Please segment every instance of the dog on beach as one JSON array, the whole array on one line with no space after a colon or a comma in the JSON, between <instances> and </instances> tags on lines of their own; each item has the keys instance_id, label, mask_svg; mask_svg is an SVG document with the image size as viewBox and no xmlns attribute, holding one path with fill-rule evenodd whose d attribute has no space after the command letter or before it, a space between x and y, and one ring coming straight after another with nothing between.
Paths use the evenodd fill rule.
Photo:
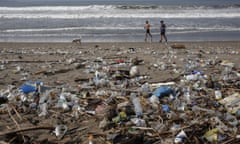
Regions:
<instances>
[{"instance_id":1,"label":"dog on beach","mask_svg":"<svg viewBox=\"0 0 240 144\"><path fill-rule=\"evenodd\" d=\"M72 43L76 43L81 44L81 38L77 39L72 40Z\"/></svg>"}]
</instances>

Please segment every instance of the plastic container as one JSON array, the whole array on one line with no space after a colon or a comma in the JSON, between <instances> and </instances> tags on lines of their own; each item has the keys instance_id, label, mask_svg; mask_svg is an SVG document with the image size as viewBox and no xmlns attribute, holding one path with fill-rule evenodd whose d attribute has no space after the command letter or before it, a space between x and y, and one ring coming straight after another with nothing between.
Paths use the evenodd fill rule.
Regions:
<instances>
[{"instance_id":1,"label":"plastic container","mask_svg":"<svg viewBox=\"0 0 240 144\"><path fill-rule=\"evenodd\" d=\"M168 112L169 114L170 110L170 107L167 105L162 105L162 109L164 112Z\"/></svg>"},{"instance_id":2,"label":"plastic container","mask_svg":"<svg viewBox=\"0 0 240 144\"><path fill-rule=\"evenodd\" d=\"M54 132L57 137L63 135L67 132L68 129L66 125L57 125Z\"/></svg>"},{"instance_id":3,"label":"plastic container","mask_svg":"<svg viewBox=\"0 0 240 144\"><path fill-rule=\"evenodd\" d=\"M44 104L40 105L41 114L40 112L39 117L43 116L47 116L48 112L47 109L48 111L48 107L47 103L42 103Z\"/></svg>"},{"instance_id":4,"label":"plastic container","mask_svg":"<svg viewBox=\"0 0 240 144\"><path fill-rule=\"evenodd\" d=\"M146 123L144 119L136 118L132 118L131 121L133 123L138 127L146 127Z\"/></svg>"},{"instance_id":5,"label":"plastic container","mask_svg":"<svg viewBox=\"0 0 240 144\"><path fill-rule=\"evenodd\" d=\"M227 113L226 116L225 120L226 120L229 125L236 127L238 125L238 121L237 118L229 113Z\"/></svg>"},{"instance_id":6,"label":"plastic container","mask_svg":"<svg viewBox=\"0 0 240 144\"><path fill-rule=\"evenodd\" d=\"M30 92L35 92L36 91L36 87L30 84L23 84L20 88L21 91L25 94L32 93Z\"/></svg>"},{"instance_id":7,"label":"plastic container","mask_svg":"<svg viewBox=\"0 0 240 144\"><path fill-rule=\"evenodd\" d=\"M148 95L150 92L150 87L148 83L146 83L141 86L143 95Z\"/></svg>"},{"instance_id":8,"label":"plastic container","mask_svg":"<svg viewBox=\"0 0 240 144\"><path fill-rule=\"evenodd\" d=\"M133 77L138 76L140 72L139 71L138 67L137 66L133 66L132 68L131 66L130 72L129 72L131 77Z\"/></svg>"},{"instance_id":9,"label":"plastic container","mask_svg":"<svg viewBox=\"0 0 240 144\"><path fill-rule=\"evenodd\" d=\"M222 94L220 90L215 90L215 99L218 100L222 99Z\"/></svg>"},{"instance_id":10,"label":"plastic container","mask_svg":"<svg viewBox=\"0 0 240 144\"><path fill-rule=\"evenodd\" d=\"M159 98L157 96L153 95L149 98L149 101L153 104L159 104L160 102L159 103Z\"/></svg>"},{"instance_id":11,"label":"plastic container","mask_svg":"<svg viewBox=\"0 0 240 144\"><path fill-rule=\"evenodd\" d=\"M199 75L195 74L191 74L184 77L186 77L186 80L191 81L195 81L199 79Z\"/></svg>"},{"instance_id":12,"label":"plastic container","mask_svg":"<svg viewBox=\"0 0 240 144\"><path fill-rule=\"evenodd\" d=\"M140 101L138 97L136 97L136 93L131 93L130 97L132 102L134 106L134 110L137 116L140 117L141 117L143 112L142 107Z\"/></svg>"},{"instance_id":13,"label":"plastic container","mask_svg":"<svg viewBox=\"0 0 240 144\"><path fill-rule=\"evenodd\" d=\"M174 95L174 90L171 88L167 86L162 86L158 88L153 92L153 96L154 95L160 98L161 97L172 94L174 97L175 93Z\"/></svg>"},{"instance_id":14,"label":"plastic container","mask_svg":"<svg viewBox=\"0 0 240 144\"><path fill-rule=\"evenodd\" d=\"M179 143L183 143L184 139L187 137L186 133L182 130L183 131L179 132L174 140L174 143L179 144Z\"/></svg>"},{"instance_id":15,"label":"plastic container","mask_svg":"<svg viewBox=\"0 0 240 144\"><path fill-rule=\"evenodd\" d=\"M185 92L184 93L185 98L187 102L187 104L191 104L191 98L190 91L190 87L187 87Z\"/></svg>"},{"instance_id":16,"label":"plastic container","mask_svg":"<svg viewBox=\"0 0 240 144\"><path fill-rule=\"evenodd\" d=\"M218 138L218 130L219 132L218 128L213 128L215 129L212 129L208 131L204 134L204 138L206 138L209 142L213 143L217 142Z\"/></svg>"},{"instance_id":17,"label":"plastic container","mask_svg":"<svg viewBox=\"0 0 240 144\"><path fill-rule=\"evenodd\" d=\"M171 111L170 112L166 114L166 116L168 119L172 119L173 120L178 118L177 114L175 112Z\"/></svg>"}]
</instances>

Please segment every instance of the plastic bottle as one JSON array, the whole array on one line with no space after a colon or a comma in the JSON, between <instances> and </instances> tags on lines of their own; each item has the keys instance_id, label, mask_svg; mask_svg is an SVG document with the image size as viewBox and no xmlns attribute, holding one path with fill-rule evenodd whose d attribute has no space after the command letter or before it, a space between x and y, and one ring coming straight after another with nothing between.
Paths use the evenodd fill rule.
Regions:
<instances>
[{"instance_id":1,"label":"plastic bottle","mask_svg":"<svg viewBox=\"0 0 240 144\"><path fill-rule=\"evenodd\" d=\"M41 105L40 106L41 114L40 112L39 117L43 116L47 116L48 112L47 109L48 111L48 104L46 102Z\"/></svg>"},{"instance_id":2,"label":"plastic bottle","mask_svg":"<svg viewBox=\"0 0 240 144\"><path fill-rule=\"evenodd\" d=\"M179 143L183 143L184 139L188 136L186 134L183 130L179 132L176 137L174 141L174 143L178 144Z\"/></svg>"},{"instance_id":3,"label":"plastic bottle","mask_svg":"<svg viewBox=\"0 0 240 144\"><path fill-rule=\"evenodd\" d=\"M192 107L192 111L196 112L197 111L202 111L206 112L210 114L215 114L217 113L213 110L205 108L202 108L195 105L195 106Z\"/></svg>"},{"instance_id":4,"label":"plastic bottle","mask_svg":"<svg viewBox=\"0 0 240 144\"><path fill-rule=\"evenodd\" d=\"M215 99L218 100L222 99L222 94L220 90L215 90Z\"/></svg>"},{"instance_id":5,"label":"plastic bottle","mask_svg":"<svg viewBox=\"0 0 240 144\"><path fill-rule=\"evenodd\" d=\"M139 75L139 70L137 66L133 66L132 68L131 66L130 72L129 72L131 77L134 77Z\"/></svg>"},{"instance_id":6,"label":"plastic bottle","mask_svg":"<svg viewBox=\"0 0 240 144\"><path fill-rule=\"evenodd\" d=\"M187 104L191 104L191 97L190 93L190 89L189 85L186 89L185 93L184 93L187 103Z\"/></svg>"},{"instance_id":7,"label":"plastic bottle","mask_svg":"<svg viewBox=\"0 0 240 144\"><path fill-rule=\"evenodd\" d=\"M140 101L138 97L136 97L136 93L131 93L130 97L134 106L134 110L137 116L140 117L142 116L142 111L143 113L142 107Z\"/></svg>"},{"instance_id":8,"label":"plastic bottle","mask_svg":"<svg viewBox=\"0 0 240 144\"><path fill-rule=\"evenodd\" d=\"M57 125L54 132L57 137L63 135L67 132L68 128L66 125Z\"/></svg>"},{"instance_id":9,"label":"plastic bottle","mask_svg":"<svg viewBox=\"0 0 240 144\"><path fill-rule=\"evenodd\" d=\"M225 117L225 119L228 123L229 125L234 126L236 127L238 124L239 123L236 117L229 113L227 113Z\"/></svg>"},{"instance_id":10,"label":"plastic bottle","mask_svg":"<svg viewBox=\"0 0 240 144\"><path fill-rule=\"evenodd\" d=\"M219 83L215 83L214 85L215 93L215 99L218 100L222 99L221 85Z\"/></svg>"},{"instance_id":11,"label":"plastic bottle","mask_svg":"<svg viewBox=\"0 0 240 144\"><path fill-rule=\"evenodd\" d=\"M93 144L93 135L91 135L88 137L89 143L89 144Z\"/></svg>"},{"instance_id":12,"label":"plastic bottle","mask_svg":"<svg viewBox=\"0 0 240 144\"><path fill-rule=\"evenodd\" d=\"M146 83L141 86L142 90L142 95L144 96L148 96L150 92L150 87L148 83Z\"/></svg>"}]
</instances>

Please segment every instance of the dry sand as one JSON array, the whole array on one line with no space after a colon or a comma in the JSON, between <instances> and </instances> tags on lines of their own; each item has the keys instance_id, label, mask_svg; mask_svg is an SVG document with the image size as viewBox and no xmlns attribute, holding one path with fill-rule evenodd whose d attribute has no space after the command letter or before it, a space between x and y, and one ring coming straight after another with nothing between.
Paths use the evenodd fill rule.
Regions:
<instances>
[{"instance_id":1,"label":"dry sand","mask_svg":"<svg viewBox=\"0 0 240 144\"><path fill-rule=\"evenodd\" d=\"M65 73L62 73L49 76L45 76L41 74L35 74L41 70L47 71L73 68L75 66L68 64L71 60L76 60L81 63L88 61L88 62L92 62L96 59L101 58L109 63L113 63L120 59L121 59L125 62L130 62L131 59L137 57L145 62L139 66L141 70L141 75L148 75L152 78L148 81L154 82L163 81L176 75L172 72L172 68L168 68L167 70L159 70L159 68L154 68L152 64L159 64L162 62L167 62L168 66L175 63L178 68L185 69L186 58L193 59L200 56L203 59L229 60L235 63L237 68L239 65L239 55L233 52L240 52L240 42L225 42L184 42L168 43L168 45L157 43L84 43L81 45L69 43L0 43L1 57L2 65L4 65L6 69L1 70L0 83L0 88L6 88L6 86L10 84L21 85L26 80L30 80L34 81L39 80L48 85L52 85L57 81L75 86L74 78L81 78L87 76L91 76L94 74L86 74L83 69L74 69ZM169 47L173 44L182 44L186 46L186 49L172 49L169 54ZM135 52L129 52L129 48L134 48ZM20 72L16 72L17 66L21 68ZM19 80L23 78L23 81ZM22 75L25 73L26 76Z\"/></svg>"},{"instance_id":2,"label":"dry sand","mask_svg":"<svg viewBox=\"0 0 240 144\"><path fill-rule=\"evenodd\" d=\"M141 62L138 66L140 70L140 74L151 77L145 80L150 83L157 82L166 82L176 80L185 69L187 59L194 60L198 59L203 65L208 61L210 66L198 67L195 69L210 75L216 72L211 65L211 62L215 64L223 60L228 60L235 64L235 68L239 71L240 65L239 61L240 49L240 42L234 41L228 41L224 42L171 42L167 44L161 43L82 43L81 45L69 43L0 43L0 58L1 62L0 89L6 89L8 85L13 84L18 87L27 81L42 81L44 85L53 86L57 86L62 85L76 87L81 84L75 80L80 79L88 79L93 77L95 73L90 73L86 72L86 67L100 59L107 62L107 64L112 65L118 63L119 59L128 64L132 59L137 57ZM59 141L52 132L52 131L40 130L30 133L28 132L24 133L37 141L43 141L45 138L52 142L61 143L71 142L86 143L89 131L99 134L106 134L98 128L98 121L93 117L82 117L78 120L72 120L68 114L62 114L62 117L59 112L54 113L52 110L50 118L40 118L35 114L27 114L19 113L24 120L19 120L16 115L14 115L18 122L21 128L33 126L33 121L41 121L36 125L46 125L46 124L54 126L58 123L63 123L72 128L78 126L82 127L89 126L87 131L80 130L74 134L69 134ZM1 132L12 131L13 129L17 129L14 123L7 114L1 114L0 121L0 126ZM172 49L171 44L181 44L185 45L185 49ZM80 67L76 68L78 63Z\"/></svg>"}]
</instances>

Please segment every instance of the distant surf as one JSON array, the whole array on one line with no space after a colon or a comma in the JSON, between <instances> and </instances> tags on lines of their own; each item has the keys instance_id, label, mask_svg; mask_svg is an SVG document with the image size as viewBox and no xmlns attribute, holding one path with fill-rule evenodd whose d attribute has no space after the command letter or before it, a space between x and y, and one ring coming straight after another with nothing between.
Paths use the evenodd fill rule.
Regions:
<instances>
[{"instance_id":1,"label":"distant surf","mask_svg":"<svg viewBox=\"0 0 240 144\"><path fill-rule=\"evenodd\" d=\"M169 36L169 40L182 40L182 38L178 38L180 33L186 35L187 40L211 40L210 35L215 37L213 39L222 40L229 39L232 40L239 40L235 36L235 32L240 32L240 6L236 4L231 5L220 5L202 6L193 5L189 6L177 5L95 5L61 6L36 6L0 7L0 41L49 41L69 41L76 37L82 36L85 41L142 41L144 36L144 31L143 27L146 20L149 20L152 26L151 31L154 35L156 42L159 37L159 21L163 19L167 25L167 33ZM227 36L223 39L223 36L214 35L216 32ZM202 33L199 35L196 33Z\"/></svg>"}]
</instances>

